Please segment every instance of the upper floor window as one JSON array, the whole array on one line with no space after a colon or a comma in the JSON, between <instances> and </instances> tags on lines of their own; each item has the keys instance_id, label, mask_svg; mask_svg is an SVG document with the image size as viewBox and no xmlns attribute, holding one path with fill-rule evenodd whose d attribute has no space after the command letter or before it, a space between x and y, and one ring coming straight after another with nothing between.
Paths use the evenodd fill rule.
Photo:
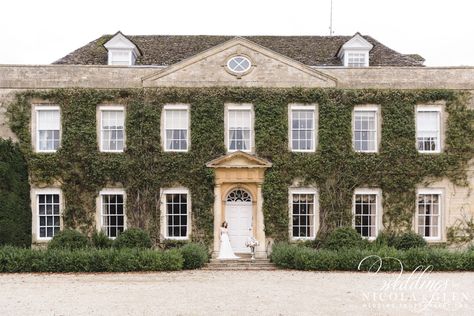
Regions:
<instances>
[{"instance_id":1,"label":"upper floor window","mask_svg":"<svg viewBox=\"0 0 474 316\"><path fill-rule=\"evenodd\" d=\"M354 110L354 115L353 119L354 123L353 130L353 142L354 150L360 152L378 152L378 144L377 133L378 123L377 116L378 112L377 108L357 107Z\"/></svg>"},{"instance_id":2,"label":"upper floor window","mask_svg":"<svg viewBox=\"0 0 474 316\"><path fill-rule=\"evenodd\" d=\"M51 239L60 231L61 225L61 189L52 188L50 189L35 189L35 195L36 211L37 235L39 240L44 239Z\"/></svg>"},{"instance_id":3,"label":"upper floor window","mask_svg":"<svg viewBox=\"0 0 474 316\"><path fill-rule=\"evenodd\" d=\"M124 128L124 106L102 106L100 109L100 150L104 152L122 152L124 148L125 137Z\"/></svg>"},{"instance_id":4,"label":"upper floor window","mask_svg":"<svg viewBox=\"0 0 474 316\"><path fill-rule=\"evenodd\" d=\"M364 67L368 66L367 60L367 56L368 54L364 52L349 52L351 53L347 53L347 66L350 67Z\"/></svg>"},{"instance_id":5,"label":"upper floor window","mask_svg":"<svg viewBox=\"0 0 474 316\"><path fill-rule=\"evenodd\" d=\"M125 193L123 189L105 189L100 192L100 216L101 228L108 237L113 238L117 237L119 234L125 230L125 222L126 218L125 213Z\"/></svg>"},{"instance_id":6,"label":"upper floor window","mask_svg":"<svg viewBox=\"0 0 474 316\"><path fill-rule=\"evenodd\" d=\"M375 189L356 189L354 195L353 209L354 219L354 227L361 236L371 239L376 237L378 232L378 225L380 214L379 205L380 194L379 190Z\"/></svg>"},{"instance_id":7,"label":"upper floor window","mask_svg":"<svg viewBox=\"0 0 474 316\"><path fill-rule=\"evenodd\" d=\"M132 65L132 51L130 50L113 50L109 51L109 65Z\"/></svg>"},{"instance_id":8,"label":"upper floor window","mask_svg":"<svg viewBox=\"0 0 474 316\"><path fill-rule=\"evenodd\" d=\"M317 208L317 201L316 190L311 188L290 188L290 194L289 198L290 202L290 214L291 222L290 229L292 239L314 239L316 235L316 224L317 216L316 212Z\"/></svg>"},{"instance_id":9,"label":"upper floor window","mask_svg":"<svg viewBox=\"0 0 474 316\"><path fill-rule=\"evenodd\" d=\"M228 151L243 151L248 152L252 151L253 125L252 110L251 105L246 104L242 105L232 105L227 108L227 126L226 131L227 137L227 145Z\"/></svg>"},{"instance_id":10,"label":"upper floor window","mask_svg":"<svg viewBox=\"0 0 474 316\"><path fill-rule=\"evenodd\" d=\"M430 153L439 153L441 150L440 133L441 135L441 108L437 107L417 107L416 116L416 129L417 147L419 152Z\"/></svg>"},{"instance_id":11,"label":"upper floor window","mask_svg":"<svg viewBox=\"0 0 474 316\"><path fill-rule=\"evenodd\" d=\"M54 152L58 149L60 145L61 129L60 108L57 106L35 106L36 116L36 152Z\"/></svg>"},{"instance_id":12,"label":"upper floor window","mask_svg":"<svg viewBox=\"0 0 474 316\"><path fill-rule=\"evenodd\" d=\"M189 105L166 105L164 108L164 131L162 131L164 138L164 145L165 151L188 151L189 141Z\"/></svg>"},{"instance_id":13,"label":"upper floor window","mask_svg":"<svg viewBox=\"0 0 474 316\"><path fill-rule=\"evenodd\" d=\"M314 105L296 105L292 104L290 107L290 148L292 151L311 152L315 152L316 120L316 116L315 112L316 108Z\"/></svg>"},{"instance_id":14,"label":"upper floor window","mask_svg":"<svg viewBox=\"0 0 474 316\"><path fill-rule=\"evenodd\" d=\"M441 219L442 205L441 200L442 194L441 190L431 189L423 189L418 191L417 204L417 232L422 236L427 239L441 239Z\"/></svg>"},{"instance_id":15,"label":"upper floor window","mask_svg":"<svg viewBox=\"0 0 474 316\"><path fill-rule=\"evenodd\" d=\"M164 219L164 237L171 239L186 239L189 237L190 223L190 198L189 191L184 188L177 188L175 189L164 189L162 192L162 216Z\"/></svg>"}]
</instances>

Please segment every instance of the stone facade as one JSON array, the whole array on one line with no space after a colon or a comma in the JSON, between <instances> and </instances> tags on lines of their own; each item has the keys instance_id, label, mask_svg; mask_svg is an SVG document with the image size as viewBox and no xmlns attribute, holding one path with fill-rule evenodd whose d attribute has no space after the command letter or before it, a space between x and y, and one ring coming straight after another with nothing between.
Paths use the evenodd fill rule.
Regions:
<instances>
[{"instance_id":1,"label":"stone facade","mask_svg":"<svg viewBox=\"0 0 474 316\"><path fill-rule=\"evenodd\" d=\"M363 88L386 89L413 89L436 88L453 89L470 91L474 96L474 67L453 67L439 68L417 67L370 67L366 68L322 67L309 67L291 59L245 40L238 39L223 44L169 67L143 66L130 67L118 66L51 65L35 66L0 65L0 137L17 139L8 127L5 113L7 104L17 92L33 89L50 89L75 87L109 89L122 88L167 87L171 86L184 87L231 86L254 87L311 87L357 89ZM261 188L264 170L271 165L261 161L257 163L248 157L233 157L209 166L216 169L214 250L218 250L219 233L218 228L225 217L225 195L236 185L244 186L253 196L254 235L261 243L257 250L258 256L265 256L267 241L265 237L262 208ZM470 193L474 186L474 160L469 167L469 187L457 187L446 179L428 184L430 187L443 189L445 210L443 221L443 227L454 225L464 216L474 216L474 195ZM252 61L253 67L246 76L236 76L225 70L225 62L228 57L236 54L244 54ZM474 97L472 97L469 106L474 110ZM446 232L444 230L441 241L446 241Z\"/></svg>"}]
</instances>

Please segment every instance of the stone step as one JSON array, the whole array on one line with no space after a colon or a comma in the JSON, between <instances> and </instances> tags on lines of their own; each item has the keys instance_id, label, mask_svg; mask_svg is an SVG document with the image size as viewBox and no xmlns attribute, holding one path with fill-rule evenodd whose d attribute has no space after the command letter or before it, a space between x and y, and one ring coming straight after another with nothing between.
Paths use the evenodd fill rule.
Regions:
<instances>
[{"instance_id":1,"label":"stone step","mask_svg":"<svg viewBox=\"0 0 474 316\"><path fill-rule=\"evenodd\" d=\"M211 259L209 264L205 265L207 266L202 269L209 270L275 270L276 266L271 263L269 259L253 259L255 260L240 258L240 259L224 260L215 259Z\"/></svg>"}]
</instances>

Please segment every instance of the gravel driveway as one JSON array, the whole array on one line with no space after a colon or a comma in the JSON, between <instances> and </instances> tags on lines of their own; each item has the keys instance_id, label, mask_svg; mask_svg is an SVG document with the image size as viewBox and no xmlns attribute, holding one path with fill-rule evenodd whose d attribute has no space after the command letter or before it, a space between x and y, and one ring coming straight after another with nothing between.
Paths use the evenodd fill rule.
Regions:
<instances>
[{"instance_id":1,"label":"gravel driveway","mask_svg":"<svg viewBox=\"0 0 474 316\"><path fill-rule=\"evenodd\" d=\"M290 271L187 271L167 273L87 274L0 274L0 315L227 315L368 315L450 315L472 315L474 308L474 273L436 273L414 276L406 273L397 281L397 274L382 274Z\"/></svg>"}]
</instances>

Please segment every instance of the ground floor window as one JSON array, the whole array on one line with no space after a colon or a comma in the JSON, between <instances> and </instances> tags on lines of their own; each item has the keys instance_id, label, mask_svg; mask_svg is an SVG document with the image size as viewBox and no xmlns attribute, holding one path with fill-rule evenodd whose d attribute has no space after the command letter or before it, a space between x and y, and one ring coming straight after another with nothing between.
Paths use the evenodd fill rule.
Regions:
<instances>
[{"instance_id":1,"label":"ground floor window","mask_svg":"<svg viewBox=\"0 0 474 316\"><path fill-rule=\"evenodd\" d=\"M189 193L187 189L168 189L163 191L163 197L165 224L165 232L166 238L175 239L187 239L189 234L189 225L190 219L189 217L190 201Z\"/></svg>"},{"instance_id":2,"label":"ground floor window","mask_svg":"<svg viewBox=\"0 0 474 316\"><path fill-rule=\"evenodd\" d=\"M312 189L290 189L290 201L291 235L293 239L310 239L315 238L315 224L316 202L316 191Z\"/></svg>"},{"instance_id":3,"label":"ground floor window","mask_svg":"<svg viewBox=\"0 0 474 316\"><path fill-rule=\"evenodd\" d=\"M125 194L123 190L103 190L100 195L101 205L101 228L108 237L113 238L117 237L119 234L125 230Z\"/></svg>"},{"instance_id":4,"label":"ground floor window","mask_svg":"<svg viewBox=\"0 0 474 316\"><path fill-rule=\"evenodd\" d=\"M354 196L353 215L354 213L354 227L357 231L362 237L371 238L375 238L377 234L378 228L378 223L377 225L379 214L378 208L379 202L379 194L378 190L370 189L365 189L361 190L356 190Z\"/></svg>"},{"instance_id":5,"label":"ground floor window","mask_svg":"<svg viewBox=\"0 0 474 316\"><path fill-rule=\"evenodd\" d=\"M440 225L441 203L441 192L438 190L422 190L418 192L417 205L417 232L422 236L429 239L436 239L440 238Z\"/></svg>"},{"instance_id":6,"label":"ground floor window","mask_svg":"<svg viewBox=\"0 0 474 316\"><path fill-rule=\"evenodd\" d=\"M60 231L60 226L61 195L59 189L45 189L43 190L38 190L36 194L36 199L38 222L38 235L40 239L51 239L56 234Z\"/></svg>"}]
</instances>

